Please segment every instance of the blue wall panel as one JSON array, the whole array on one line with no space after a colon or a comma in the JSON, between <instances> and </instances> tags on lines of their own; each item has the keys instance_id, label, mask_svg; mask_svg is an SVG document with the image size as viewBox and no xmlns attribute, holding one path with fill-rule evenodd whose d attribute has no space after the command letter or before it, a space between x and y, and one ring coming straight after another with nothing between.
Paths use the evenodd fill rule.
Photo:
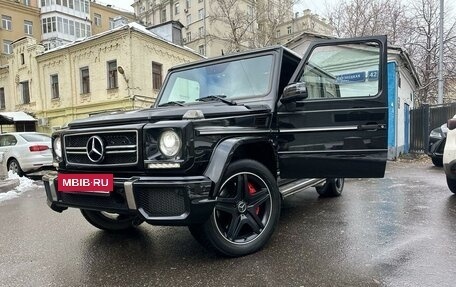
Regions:
<instances>
[{"instance_id":1,"label":"blue wall panel","mask_svg":"<svg viewBox=\"0 0 456 287\"><path fill-rule=\"evenodd\" d=\"M388 141L389 159L392 151L395 149L396 135L396 108L397 102L396 97L397 99L396 91L397 93L396 86L396 62L390 62L387 64L388 84ZM393 156L395 157L395 153Z\"/></svg>"}]
</instances>

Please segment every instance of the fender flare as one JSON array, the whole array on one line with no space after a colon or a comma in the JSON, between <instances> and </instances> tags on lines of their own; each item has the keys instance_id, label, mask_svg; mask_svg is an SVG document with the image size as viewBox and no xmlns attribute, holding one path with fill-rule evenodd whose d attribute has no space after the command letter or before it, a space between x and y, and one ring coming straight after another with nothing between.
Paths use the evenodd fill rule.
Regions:
<instances>
[{"instance_id":1,"label":"fender flare","mask_svg":"<svg viewBox=\"0 0 456 287\"><path fill-rule=\"evenodd\" d=\"M217 191L222 183L221 184L221 180L228 166L231 162L233 156L238 148L244 144L257 143L261 142L271 144L268 138L262 137L236 137L232 138L229 138L220 142L216 147L213 152L208 165L204 173L205 176L212 180L214 184L213 192Z\"/></svg>"}]
</instances>

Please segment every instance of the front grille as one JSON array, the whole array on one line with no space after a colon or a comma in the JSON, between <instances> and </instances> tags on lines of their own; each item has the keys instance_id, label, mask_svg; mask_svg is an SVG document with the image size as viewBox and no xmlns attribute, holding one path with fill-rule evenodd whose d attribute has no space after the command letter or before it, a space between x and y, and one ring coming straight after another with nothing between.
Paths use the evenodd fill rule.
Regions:
<instances>
[{"instance_id":1,"label":"front grille","mask_svg":"<svg viewBox=\"0 0 456 287\"><path fill-rule=\"evenodd\" d=\"M135 194L138 207L143 208L148 215L152 217L163 217L178 216L182 215L186 212L185 203L185 199L183 195L186 189L178 189L180 188L162 190L158 188L152 188L154 189L136 190Z\"/></svg>"},{"instance_id":2,"label":"front grille","mask_svg":"<svg viewBox=\"0 0 456 287\"><path fill-rule=\"evenodd\" d=\"M67 162L72 165L89 166L104 166L135 165L138 161L138 136L137 131L120 131L116 132L104 132L64 135L64 145ZM101 138L104 144L105 152L103 160L97 163L92 162L87 155L87 143L92 136L97 136Z\"/></svg>"}]
</instances>

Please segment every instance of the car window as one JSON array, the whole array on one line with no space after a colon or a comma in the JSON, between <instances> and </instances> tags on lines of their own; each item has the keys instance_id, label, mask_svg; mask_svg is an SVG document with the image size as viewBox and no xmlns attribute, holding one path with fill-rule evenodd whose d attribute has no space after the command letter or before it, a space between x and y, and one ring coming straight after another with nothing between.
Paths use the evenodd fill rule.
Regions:
<instances>
[{"instance_id":1,"label":"car window","mask_svg":"<svg viewBox=\"0 0 456 287\"><path fill-rule=\"evenodd\" d=\"M43 134L21 134L20 136L26 140L28 142L41 142L50 141L51 139L51 137L47 135Z\"/></svg>"},{"instance_id":2,"label":"car window","mask_svg":"<svg viewBox=\"0 0 456 287\"><path fill-rule=\"evenodd\" d=\"M223 96L228 99L233 98L242 98L266 95L271 88L273 63L273 55L265 55L263 56L233 60L201 67L197 67L186 70L173 72L170 76L161 96L159 104L163 104L172 101L193 102L200 98L208 96Z\"/></svg>"},{"instance_id":3,"label":"car window","mask_svg":"<svg viewBox=\"0 0 456 287\"><path fill-rule=\"evenodd\" d=\"M4 135L0 136L0 146L11 146L16 145L17 141L17 139L12 135Z\"/></svg>"},{"instance_id":4,"label":"car window","mask_svg":"<svg viewBox=\"0 0 456 287\"><path fill-rule=\"evenodd\" d=\"M305 66L303 72L298 81L306 83L308 94L308 100L331 98L366 97L372 97L377 95L379 91L379 76L378 72L380 68L380 49L376 43L371 43L367 46L350 45L328 46L317 47L312 54Z\"/></svg>"}]
</instances>

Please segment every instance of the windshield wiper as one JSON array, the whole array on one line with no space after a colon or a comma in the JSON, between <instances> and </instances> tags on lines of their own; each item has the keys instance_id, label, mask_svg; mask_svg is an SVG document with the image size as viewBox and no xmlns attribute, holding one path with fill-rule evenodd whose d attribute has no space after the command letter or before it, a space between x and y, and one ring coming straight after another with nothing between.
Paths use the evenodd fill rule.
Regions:
<instances>
[{"instance_id":1,"label":"windshield wiper","mask_svg":"<svg viewBox=\"0 0 456 287\"><path fill-rule=\"evenodd\" d=\"M171 101L158 105L158 107L170 106L174 106L172 105L177 106L175 105L180 106L184 106L184 103L186 102L182 101Z\"/></svg>"},{"instance_id":2,"label":"windshield wiper","mask_svg":"<svg viewBox=\"0 0 456 287\"><path fill-rule=\"evenodd\" d=\"M237 103L233 101L229 100L226 100L226 95L212 95L208 96L196 99L196 101L201 101L205 102L210 101L219 101L225 103L229 105L237 105Z\"/></svg>"}]
</instances>

